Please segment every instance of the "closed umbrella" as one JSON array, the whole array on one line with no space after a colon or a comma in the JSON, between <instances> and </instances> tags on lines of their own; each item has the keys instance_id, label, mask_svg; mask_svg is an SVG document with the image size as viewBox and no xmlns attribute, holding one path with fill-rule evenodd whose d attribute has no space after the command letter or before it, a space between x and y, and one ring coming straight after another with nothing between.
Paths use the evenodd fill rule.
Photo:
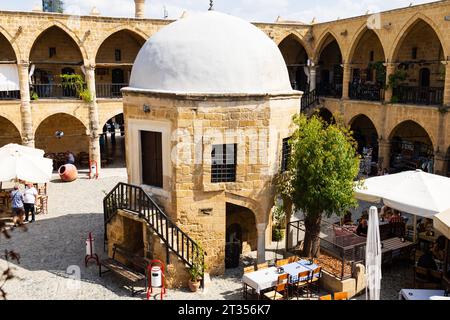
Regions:
<instances>
[{"instance_id":1,"label":"closed umbrella","mask_svg":"<svg viewBox=\"0 0 450 320\"><path fill-rule=\"evenodd\" d=\"M367 277L366 294L366 300L380 300L381 282L382 277L381 272L381 266L382 256L380 235L379 228L379 220L377 208L372 206L369 211L369 216L366 249L366 273Z\"/></svg>"},{"instance_id":2,"label":"closed umbrella","mask_svg":"<svg viewBox=\"0 0 450 320\"><path fill-rule=\"evenodd\" d=\"M50 181L53 168L53 161L43 157L42 150L16 145L16 147L8 145L0 149L0 182L4 182L16 180L20 180L35 183L45 183Z\"/></svg>"}]
</instances>

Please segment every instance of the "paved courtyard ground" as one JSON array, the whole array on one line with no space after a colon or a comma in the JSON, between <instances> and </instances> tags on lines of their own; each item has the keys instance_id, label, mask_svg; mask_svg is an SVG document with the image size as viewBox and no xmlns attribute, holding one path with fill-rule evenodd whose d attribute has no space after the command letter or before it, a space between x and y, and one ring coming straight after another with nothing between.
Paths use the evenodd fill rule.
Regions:
<instances>
[{"instance_id":1,"label":"paved courtyard ground","mask_svg":"<svg viewBox=\"0 0 450 320\"><path fill-rule=\"evenodd\" d=\"M86 237L91 230L96 238L95 247L100 257L105 257L103 250L103 226L102 199L119 181L126 181L126 169L106 169L102 178L98 180L89 180L83 173L77 181L68 184L60 183L57 177L49 184L49 214L37 216L37 222L27 225L27 232L17 228L11 233L12 239L0 238L0 252L4 253L5 249L13 250L21 255L20 264L10 263L16 277L8 282L4 288L8 295L7 299L50 299L54 300L65 299L73 300L80 299L145 299L144 293L132 298L128 289L124 288L124 283L113 275L107 274L99 278L97 267L92 263L85 269L84 262ZM227 270L224 276L212 277L210 286L203 292L192 293L187 290L170 290L164 299L177 299L196 300L209 299L218 300L242 298L241 285L242 268ZM382 291L382 299L398 299L399 289L412 287L412 271L410 267L403 267L395 267L383 274ZM276 242L267 251L266 259L274 259ZM4 270L9 265L4 259L0 259L0 270ZM257 253L251 253L244 261L251 260ZM356 299L365 299L364 295Z\"/></svg>"}]
</instances>

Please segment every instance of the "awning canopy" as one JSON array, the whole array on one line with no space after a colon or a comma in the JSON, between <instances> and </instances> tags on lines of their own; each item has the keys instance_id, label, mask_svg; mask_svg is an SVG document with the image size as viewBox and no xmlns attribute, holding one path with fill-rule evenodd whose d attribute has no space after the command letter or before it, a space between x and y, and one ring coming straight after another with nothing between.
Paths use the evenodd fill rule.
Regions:
<instances>
[{"instance_id":1,"label":"awning canopy","mask_svg":"<svg viewBox=\"0 0 450 320\"><path fill-rule=\"evenodd\" d=\"M386 205L394 209L404 212L423 217L430 218L443 211L450 208L450 178L418 171L407 171L396 174L380 176L367 179L361 188L355 187L355 197L359 200L375 203L382 202Z\"/></svg>"},{"instance_id":2,"label":"awning canopy","mask_svg":"<svg viewBox=\"0 0 450 320\"><path fill-rule=\"evenodd\" d=\"M18 70L18 68L16 64L0 64L0 91L19 91L20 89Z\"/></svg>"}]
</instances>

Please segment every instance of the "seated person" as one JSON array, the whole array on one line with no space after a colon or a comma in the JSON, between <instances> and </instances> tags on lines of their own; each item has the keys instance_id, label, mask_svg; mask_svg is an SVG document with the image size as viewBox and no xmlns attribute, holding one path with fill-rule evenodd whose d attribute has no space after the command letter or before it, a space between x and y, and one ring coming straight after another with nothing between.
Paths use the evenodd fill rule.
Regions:
<instances>
[{"instance_id":1,"label":"seated person","mask_svg":"<svg viewBox=\"0 0 450 320\"><path fill-rule=\"evenodd\" d=\"M393 215L390 217L389 222L390 223L403 223L403 218L401 216L399 211L398 210L394 210Z\"/></svg>"},{"instance_id":2,"label":"seated person","mask_svg":"<svg viewBox=\"0 0 450 320\"><path fill-rule=\"evenodd\" d=\"M342 219L342 225L349 225L353 224L352 217L352 213L349 211L348 210Z\"/></svg>"},{"instance_id":3,"label":"seated person","mask_svg":"<svg viewBox=\"0 0 450 320\"><path fill-rule=\"evenodd\" d=\"M368 224L366 219L365 218L361 218L357 228L356 230L356 234L360 236L367 236L368 228Z\"/></svg>"},{"instance_id":4,"label":"seated person","mask_svg":"<svg viewBox=\"0 0 450 320\"><path fill-rule=\"evenodd\" d=\"M426 248L425 252L419 259L417 263L417 266L424 268L433 270L437 270L437 265L433 257L433 255L429 248Z\"/></svg>"},{"instance_id":5,"label":"seated person","mask_svg":"<svg viewBox=\"0 0 450 320\"><path fill-rule=\"evenodd\" d=\"M72 152L68 151L66 153L66 160L67 164L75 164L75 158Z\"/></svg>"},{"instance_id":6,"label":"seated person","mask_svg":"<svg viewBox=\"0 0 450 320\"><path fill-rule=\"evenodd\" d=\"M382 221L389 221L392 215L392 210L391 208L387 206L383 206L381 210L380 214Z\"/></svg>"},{"instance_id":7,"label":"seated person","mask_svg":"<svg viewBox=\"0 0 450 320\"><path fill-rule=\"evenodd\" d=\"M435 244L433 245L432 250L431 249L433 255L437 260L444 261L445 255L445 237L443 236L439 236Z\"/></svg>"}]
</instances>

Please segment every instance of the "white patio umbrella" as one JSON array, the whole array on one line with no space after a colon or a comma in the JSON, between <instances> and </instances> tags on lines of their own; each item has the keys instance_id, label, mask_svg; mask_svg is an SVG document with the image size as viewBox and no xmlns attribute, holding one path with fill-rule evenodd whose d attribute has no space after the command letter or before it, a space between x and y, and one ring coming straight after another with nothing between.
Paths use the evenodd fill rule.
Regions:
<instances>
[{"instance_id":1,"label":"white patio umbrella","mask_svg":"<svg viewBox=\"0 0 450 320\"><path fill-rule=\"evenodd\" d=\"M445 210L450 208L450 198L449 194L450 186L450 178L442 176L426 173L420 170L403 172L396 174L375 177L365 180L362 188L358 187L355 188L355 197L360 200L371 202L382 202L389 207L418 216L429 218Z\"/></svg>"},{"instance_id":2,"label":"white patio umbrella","mask_svg":"<svg viewBox=\"0 0 450 320\"><path fill-rule=\"evenodd\" d=\"M372 206L369 211L368 229L366 247L366 282L366 300L380 300L381 282L382 277L381 270L382 253L381 248L381 242L379 228L379 220L377 208Z\"/></svg>"},{"instance_id":3,"label":"white patio umbrella","mask_svg":"<svg viewBox=\"0 0 450 320\"><path fill-rule=\"evenodd\" d=\"M433 217L433 227L449 240L450 238L450 209L447 210L438 214Z\"/></svg>"},{"instance_id":4,"label":"white patio umbrella","mask_svg":"<svg viewBox=\"0 0 450 320\"><path fill-rule=\"evenodd\" d=\"M20 180L35 183L47 183L51 178L53 167L53 161L43 157L43 151L37 149L16 145L8 145L0 149L0 182L4 182L16 180Z\"/></svg>"},{"instance_id":5,"label":"white patio umbrella","mask_svg":"<svg viewBox=\"0 0 450 320\"><path fill-rule=\"evenodd\" d=\"M0 148L0 153L5 152L17 152L29 154L34 156L43 157L45 153L44 150L29 147L17 144L9 144Z\"/></svg>"}]
</instances>

